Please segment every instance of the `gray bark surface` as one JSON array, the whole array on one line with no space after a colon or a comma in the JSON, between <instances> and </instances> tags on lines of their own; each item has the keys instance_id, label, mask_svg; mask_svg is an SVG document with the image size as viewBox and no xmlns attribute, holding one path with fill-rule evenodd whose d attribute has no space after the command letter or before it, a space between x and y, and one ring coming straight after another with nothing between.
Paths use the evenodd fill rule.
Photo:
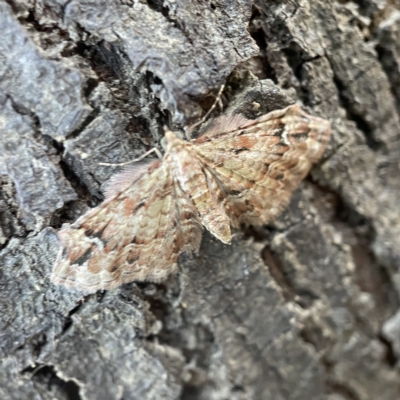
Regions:
<instances>
[{"instance_id":1,"label":"gray bark surface","mask_svg":"<svg viewBox=\"0 0 400 400\"><path fill-rule=\"evenodd\" d=\"M130 0L0 0L0 299L0 399L111 400L115 399L248 400L398 400L400 396L400 6L397 0L336 1L332 0L218 0L212 1ZM221 84L226 82L223 112L241 112L251 118L296 102L315 115L331 120L333 137L323 158L294 194L288 209L271 225L236 232L232 246L224 245L205 232L199 255L181 255L179 273L161 284L131 283L114 290L88 296L51 284L49 277L58 247L55 231L100 202L105 181L119 168L98 165L102 162L119 163L133 159L161 141L164 124L176 130L195 122L209 109Z\"/></svg>"}]
</instances>

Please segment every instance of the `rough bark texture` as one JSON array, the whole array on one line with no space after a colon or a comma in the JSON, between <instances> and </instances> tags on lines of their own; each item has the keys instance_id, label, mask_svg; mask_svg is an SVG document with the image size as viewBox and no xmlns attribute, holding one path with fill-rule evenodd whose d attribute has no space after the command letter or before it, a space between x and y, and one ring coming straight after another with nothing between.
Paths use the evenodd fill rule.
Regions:
<instances>
[{"instance_id":1,"label":"rough bark texture","mask_svg":"<svg viewBox=\"0 0 400 400\"><path fill-rule=\"evenodd\" d=\"M395 400L400 398L400 120L400 6L396 0L327 1L323 0L217 0L213 1L135 0L0 0L0 175L0 247L0 399L177 399L188 400L263 399ZM118 168L99 166L99 162L124 162L159 144L164 124L176 129L196 121L210 106L221 83L227 84L222 100L227 112L244 112L248 118L297 102L316 115L332 120L333 137L322 161L295 193L290 206L278 220L266 227L237 233L233 245L224 245L205 234L199 255L187 255L180 259L180 273L162 284L128 284L113 291L87 296L50 284L49 275L58 247L53 231L100 202L102 185Z\"/></svg>"}]
</instances>

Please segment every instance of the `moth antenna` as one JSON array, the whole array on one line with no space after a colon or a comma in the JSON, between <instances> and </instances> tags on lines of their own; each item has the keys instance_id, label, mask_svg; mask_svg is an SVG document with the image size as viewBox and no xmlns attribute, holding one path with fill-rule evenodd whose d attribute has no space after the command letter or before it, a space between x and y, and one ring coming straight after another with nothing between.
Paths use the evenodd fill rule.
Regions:
<instances>
[{"instance_id":1,"label":"moth antenna","mask_svg":"<svg viewBox=\"0 0 400 400\"><path fill-rule=\"evenodd\" d=\"M201 125L208 117L215 108L217 104L222 104L221 97L223 91L225 87L225 84L222 84L219 90L215 100L212 106L211 107L203 117L199 121L192 125L185 128L185 135L187 140L190 141L191 139L189 131L193 130L196 126Z\"/></svg>"},{"instance_id":2,"label":"moth antenna","mask_svg":"<svg viewBox=\"0 0 400 400\"><path fill-rule=\"evenodd\" d=\"M99 163L99 165L106 166L124 166L133 163L138 162L142 160L152 153L156 153L157 156L161 161L163 157L161 153L158 149L158 148L155 147L146 152L141 156L137 158L127 162L114 164L112 163Z\"/></svg>"}]
</instances>

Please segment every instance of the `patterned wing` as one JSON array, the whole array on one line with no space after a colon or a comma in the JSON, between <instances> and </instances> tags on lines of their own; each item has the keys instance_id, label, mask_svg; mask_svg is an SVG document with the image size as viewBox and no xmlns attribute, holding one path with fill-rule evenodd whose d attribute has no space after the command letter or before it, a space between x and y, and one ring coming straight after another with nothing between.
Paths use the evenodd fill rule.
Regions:
<instances>
[{"instance_id":1,"label":"patterned wing","mask_svg":"<svg viewBox=\"0 0 400 400\"><path fill-rule=\"evenodd\" d=\"M176 261L181 252L199 249L202 228L193 204L182 191L172 178L168 164L156 161L149 166L133 173L130 182L127 178L129 171L116 176L110 184L108 192L110 196L99 206L89 211L70 226L62 228L59 234L61 247L54 266L51 279L54 283L77 288L89 292L116 287L123 283L135 280L142 281L160 281L176 269Z\"/></svg>"},{"instance_id":2,"label":"patterned wing","mask_svg":"<svg viewBox=\"0 0 400 400\"><path fill-rule=\"evenodd\" d=\"M309 171L313 163L320 158L330 138L330 125L328 121L308 115L295 105L282 110L273 111L255 120L247 120L242 117L223 117L194 142L194 148L215 180L214 184L218 187L221 193L221 199L234 227L243 222L257 225L266 223L276 217L288 203L292 192Z\"/></svg>"}]
</instances>

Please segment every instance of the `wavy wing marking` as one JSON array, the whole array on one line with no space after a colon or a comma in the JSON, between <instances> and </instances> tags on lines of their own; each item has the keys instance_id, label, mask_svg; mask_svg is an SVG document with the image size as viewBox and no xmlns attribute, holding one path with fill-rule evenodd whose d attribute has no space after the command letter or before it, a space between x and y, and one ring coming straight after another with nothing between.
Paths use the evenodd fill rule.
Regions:
<instances>
[{"instance_id":1,"label":"wavy wing marking","mask_svg":"<svg viewBox=\"0 0 400 400\"><path fill-rule=\"evenodd\" d=\"M234 226L243 222L257 225L266 223L278 215L288 203L291 193L309 171L313 163L320 158L329 140L330 134L330 126L328 121L308 115L295 105L282 110L274 111L253 121L235 117L223 117L223 120L216 123L212 129L194 141L194 147L225 196L222 200ZM218 131L215 126L220 127L229 126L229 132Z\"/></svg>"},{"instance_id":2,"label":"wavy wing marking","mask_svg":"<svg viewBox=\"0 0 400 400\"><path fill-rule=\"evenodd\" d=\"M77 288L89 292L116 287L125 282L136 281L160 281L176 269L176 262L180 253L198 249L201 238L201 225L198 220L196 209L172 178L167 163L154 162L139 176L133 173L133 181L129 184L125 171L120 179L116 176L109 192L112 196L97 207L87 213L70 226L64 227L59 233L61 247L50 279L55 283ZM118 192L116 182L122 182L122 191Z\"/></svg>"}]
</instances>

